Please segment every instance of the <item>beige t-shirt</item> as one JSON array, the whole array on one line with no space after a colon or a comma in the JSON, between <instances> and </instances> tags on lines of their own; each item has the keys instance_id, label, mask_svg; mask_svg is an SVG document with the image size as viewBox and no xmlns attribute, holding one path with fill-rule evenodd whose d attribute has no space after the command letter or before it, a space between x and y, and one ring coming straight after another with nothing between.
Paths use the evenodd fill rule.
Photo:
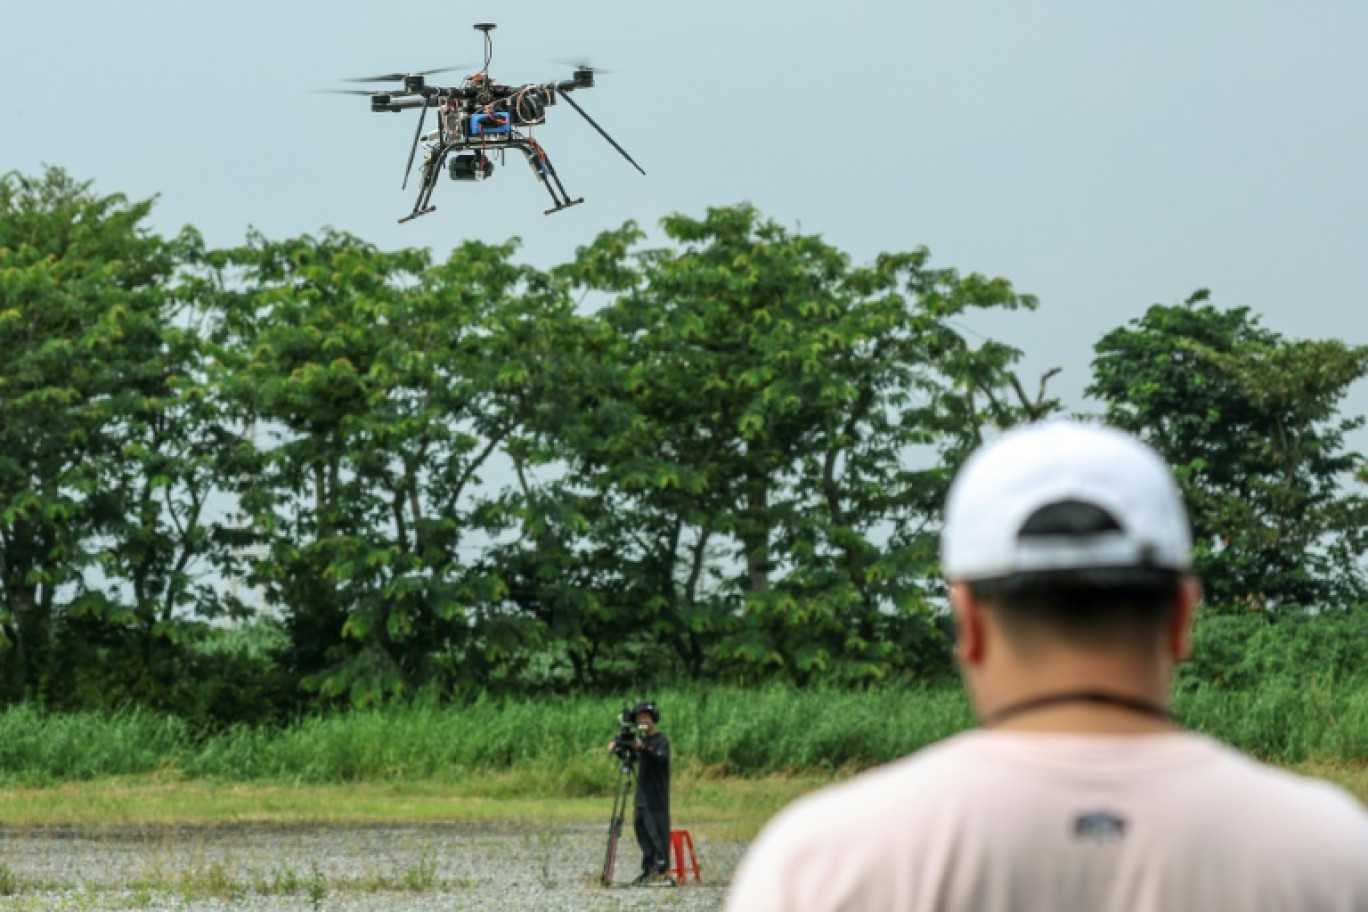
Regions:
<instances>
[{"instance_id":1,"label":"beige t-shirt","mask_svg":"<svg viewBox=\"0 0 1368 912\"><path fill-rule=\"evenodd\" d=\"M1098 736L972 731L802 799L775 817L750 849L735 876L726 908L731 912L854 912L858 910L1013 912L1212 912L1235 910L1368 912L1368 814L1351 796L1334 786L1265 766L1211 739L1193 734Z\"/></svg>"}]
</instances>

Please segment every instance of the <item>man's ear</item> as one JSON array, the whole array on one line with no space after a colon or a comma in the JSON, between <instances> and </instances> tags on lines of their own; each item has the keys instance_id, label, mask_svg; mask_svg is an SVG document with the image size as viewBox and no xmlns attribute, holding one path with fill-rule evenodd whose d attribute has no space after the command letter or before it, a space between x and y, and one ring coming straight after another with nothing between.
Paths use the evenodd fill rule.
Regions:
<instances>
[{"instance_id":1,"label":"man's ear","mask_svg":"<svg viewBox=\"0 0 1368 912\"><path fill-rule=\"evenodd\" d=\"M1203 597L1202 583L1194 576L1184 576L1180 582L1177 598L1166 632L1166 641L1165 645L1170 656L1175 661L1181 661L1187 658L1191 651L1191 634L1192 624Z\"/></svg>"},{"instance_id":2,"label":"man's ear","mask_svg":"<svg viewBox=\"0 0 1368 912\"><path fill-rule=\"evenodd\" d=\"M958 661L963 665L974 666L982 663L985 647L983 607L973 595L966 582L950 582L949 593L956 638L954 646L954 653Z\"/></svg>"}]
</instances>

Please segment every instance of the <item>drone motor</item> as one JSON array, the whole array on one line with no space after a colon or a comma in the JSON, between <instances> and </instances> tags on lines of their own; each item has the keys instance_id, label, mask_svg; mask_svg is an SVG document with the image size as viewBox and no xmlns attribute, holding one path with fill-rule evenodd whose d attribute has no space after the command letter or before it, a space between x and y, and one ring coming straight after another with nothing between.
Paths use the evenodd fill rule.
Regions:
<instances>
[{"instance_id":1,"label":"drone motor","mask_svg":"<svg viewBox=\"0 0 1368 912\"><path fill-rule=\"evenodd\" d=\"M539 90L529 90L518 93L510 100L509 108L512 115L514 125L521 127L539 125L545 122L547 105L554 102L554 96Z\"/></svg>"}]
</instances>

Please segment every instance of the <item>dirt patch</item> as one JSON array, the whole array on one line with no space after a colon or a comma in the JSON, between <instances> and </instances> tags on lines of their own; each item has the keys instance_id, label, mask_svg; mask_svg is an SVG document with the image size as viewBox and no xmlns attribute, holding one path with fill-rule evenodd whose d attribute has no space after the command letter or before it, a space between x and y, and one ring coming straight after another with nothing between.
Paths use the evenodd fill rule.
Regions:
<instances>
[{"instance_id":1,"label":"dirt patch","mask_svg":"<svg viewBox=\"0 0 1368 912\"><path fill-rule=\"evenodd\" d=\"M693 833L705 882L672 887L632 888L626 885L636 874L640 859L630 833L624 836L613 888L599 886L606 826L558 826L545 828L452 824L410 826L330 827L239 826L0 829L0 910L60 909L293 910L503 910L537 912L662 908L684 910L721 910L728 882L745 845L709 840L704 834Z\"/></svg>"}]
</instances>

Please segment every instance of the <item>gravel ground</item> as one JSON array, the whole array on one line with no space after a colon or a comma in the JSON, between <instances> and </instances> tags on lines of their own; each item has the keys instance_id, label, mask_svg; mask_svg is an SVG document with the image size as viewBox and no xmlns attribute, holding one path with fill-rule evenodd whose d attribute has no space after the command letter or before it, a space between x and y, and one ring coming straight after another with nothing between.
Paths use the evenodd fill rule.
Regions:
<instances>
[{"instance_id":1,"label":"gravel ground","mask_svg":"<svg viewBox=\"0 0 1368 912\"><path fill-rule=\"evenodd\" d=\"M265 912L384 910L388 912L451 912L455 910L547 911L664 909L685 912L722 909L726 885L746 846L739 843L712 842L693 834L704 882L634 889L626 883L636 875L640 857L629 827L623 838L613 888L599 886L607 826L575 826L548 829L452 825L343 828L238 828L0 831L0 912L39 910L261 910Z\"/></svg>"}]
</instances>

